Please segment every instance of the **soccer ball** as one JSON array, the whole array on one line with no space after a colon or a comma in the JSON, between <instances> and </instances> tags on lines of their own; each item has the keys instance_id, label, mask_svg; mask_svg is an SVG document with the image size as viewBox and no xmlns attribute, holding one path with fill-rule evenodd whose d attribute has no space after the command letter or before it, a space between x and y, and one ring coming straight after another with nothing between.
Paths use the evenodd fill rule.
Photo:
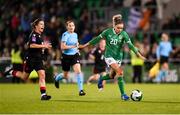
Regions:
<instances>
[{"instance_id":1,"label":"soccer ball","mask_svg":"<svg viewBox=\"0 0 180 115\"><path fill-rule=\"evenodd\" d=\"M133 101L141 101L141 100L143 96L142 92L141 91L136 89L137 90L133 90L131 94L131 96L130 96Z\"/></svg>"}]
</instances>

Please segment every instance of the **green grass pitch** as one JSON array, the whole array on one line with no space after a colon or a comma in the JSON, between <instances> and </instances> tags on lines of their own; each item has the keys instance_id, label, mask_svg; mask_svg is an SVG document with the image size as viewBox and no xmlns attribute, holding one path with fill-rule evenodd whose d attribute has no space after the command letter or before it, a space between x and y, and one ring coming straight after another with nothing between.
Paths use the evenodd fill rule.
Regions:
<instances>
[{"instance_id":1,"label":"green grass pitch","mask_svg":"<svg viewBox=\"0 0 180 115\"><path fill-rule=\"evenodd\" d=\"M142 101L138 102L133 102L132 100L128 101L121 101L117 84L107 84L102 92L98 92L96 84L88 85L90 86L84 85L87 95L82 97L78 96L77 85L75 84L61 84L60 89L56 89L53 84L47 84L47 91L53 98L49 101L40 101L40 95L39 88L38 84L0 84L0 114L9 113L7 114L16 113L16 114L23 113L38 113L36 114L45 113L70 113L77 114L81 113L85 114L85 113L89 114L96 113L106 114L111 113L121 113L125 114L127 113L131 114L132 113L136 114L143 113L154 113L158 114L163 113L180 113L180 84L126 84L126 91L129 96L133 89L140 89L143 93L143 97Z\"/></svg>"}]
</instances>

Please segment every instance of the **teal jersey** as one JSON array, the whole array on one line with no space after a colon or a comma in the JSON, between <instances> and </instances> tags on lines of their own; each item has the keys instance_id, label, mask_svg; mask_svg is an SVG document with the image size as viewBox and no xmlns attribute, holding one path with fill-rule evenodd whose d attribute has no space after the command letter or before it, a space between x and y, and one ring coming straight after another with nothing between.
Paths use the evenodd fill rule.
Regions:
<instances>
[{"instance_id":1,"label":"teal jersey","mask_svg":"<svg viewBox=\"0 0 180 115\"><path fill-rule=\"evenodd\" d=\"M122 60L123 56L123 46L124 44L128 44L129 48L135 53L137 54L138 50L132 43L129 36L125 31L121 31L121 33L117 34L115 32L113 28L109 28L105 30L100 34L100 35L94 38L89 42L91 44L89 45L94 45L100 41L101 39L105 39L106 41L106 47L105 54L105 58L109 58L112 57L116 60Z\"/></svg>"}]
</instances>

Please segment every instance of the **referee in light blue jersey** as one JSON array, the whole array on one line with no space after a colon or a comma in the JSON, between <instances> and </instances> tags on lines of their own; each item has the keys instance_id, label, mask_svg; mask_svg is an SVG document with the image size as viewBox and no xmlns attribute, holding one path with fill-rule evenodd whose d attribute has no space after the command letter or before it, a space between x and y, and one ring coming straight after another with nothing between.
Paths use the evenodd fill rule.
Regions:
<instances>
[{"instance_id":1,"label":"referee in light blue jersey","mask_svg":"<svg viewBox=\"0 0 180 115\"><path fill-rule=\"evenodd\" d=\"M162 33L161 37L162 41L160 42L158 47L156 51L157 58L160 63L161 66L160 71L157 77L156 78L156 82L160 82L163 81L164 77L166 77L168 73L169 67L168 62L170 54L172 51L172 45L170 41L169 43L169 38L168 34L164 33Z\"/></svg>"},{"instance_id":2,"label":"referee in light blue jersey","mask_svg":"<svg viewBox=\"0 0 180 115\"><path fill-rule=\"evenodd\" d=\"M67 79L68 77L68 72L70 71L70 67L72 66L77 78L77 80L79 91L79 96L81 96L85 95L85 93L83 89L83 75L81 71L80 58L78 47L78 37L77 33L74 32L75 28L75 25L73 21L71 20L70 20L66 22L67 31L62 34L62 37L60 45L61 46L62 54L61 60L62 64L62 67L63 73L61 73L57 75L55 75L55 87L58 88L59 88L59 81L61 81L63 79Z\"/></svg>"},{"instance_id":3,"label":"referee in light blue jersey","mask_svg":"<svg viewBox=\"0 0 180 115\"><path fill-rule=\"evenodd\" d=\"M169 43L169 38L168 34L164 33L163 33L161 37L162 41L160 42L156 52L157 56L157 58L163 66L164 63L168 63L168 59L170 54L172 50L172 45L170 41Z\"/></svg>"}]
</instances>

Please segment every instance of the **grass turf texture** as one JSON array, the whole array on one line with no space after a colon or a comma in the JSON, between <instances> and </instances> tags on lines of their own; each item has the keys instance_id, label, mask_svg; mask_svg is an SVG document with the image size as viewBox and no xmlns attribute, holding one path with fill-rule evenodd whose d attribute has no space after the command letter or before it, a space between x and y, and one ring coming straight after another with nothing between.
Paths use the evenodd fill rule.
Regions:
<instances>
[{"instance_id":1,"label":"grass turf texture","mask_svg":"<svg viewBox=\"0 0 180 115\"><path fill-rule=\"evenodd\" d=\"M81 97L79 96L77 90L77 84L61 84L60 89L56 89L53 84L47 84L47 91L53 98L49 101L40 101L40 94L38 84L0 84L0 113L59 113L136 113L134 114L143 113L180 113L180 84L126 84L126 91L129 96L133 89L140 89L143 93L143 97L142 101L138 102L133 102L132 100L128 101L122 101L120 98L119 92L117 84L107 84L102 92L98 92L96 84L93 84L89 86L85 85L85 90L88 95Z\"/></svg>"}]
</instances>

